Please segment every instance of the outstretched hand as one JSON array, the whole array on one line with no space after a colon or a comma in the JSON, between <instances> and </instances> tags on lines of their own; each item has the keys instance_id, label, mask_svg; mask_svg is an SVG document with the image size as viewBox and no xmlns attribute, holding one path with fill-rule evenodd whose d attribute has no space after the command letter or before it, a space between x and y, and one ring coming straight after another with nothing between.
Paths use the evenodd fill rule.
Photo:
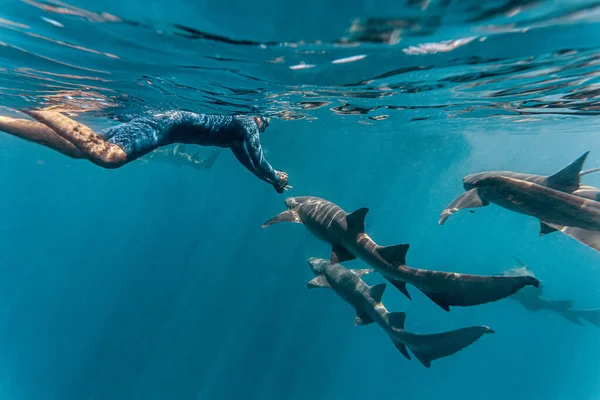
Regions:
<instances>
[{"instance_id":1,"label":"outstretched hand","mask_svg":"<svg viewBox=\"0 0 600 400\"><path fill-rule=\"evenodd\" d=\"M279 177L279 182L275 183L274 186L277 192L281 194L282 193L291 188L293 187L289 185L288 184L289 179L287 174L288 173L286 173L282 171L276 171Z\"/></svg>"}]
</instances>

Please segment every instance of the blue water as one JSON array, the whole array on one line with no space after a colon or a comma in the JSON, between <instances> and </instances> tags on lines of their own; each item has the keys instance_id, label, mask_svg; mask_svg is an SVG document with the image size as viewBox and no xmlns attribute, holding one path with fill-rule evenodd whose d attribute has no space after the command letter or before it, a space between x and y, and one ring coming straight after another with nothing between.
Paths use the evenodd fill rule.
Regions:
<instances>
[{"instance_id":1,"label":"blue water","mask_svg":"<svg viewBox=\"0 0 600 400\"><path fill-rule=\"evenodd\" d=\"M262 140L269 162L290 174L291 195L315 195L334 201L346 210L369 207L367 232L380 244L410 243L407 264L419 268L483 274L497 274L513 266L512 254L524 259L543 283L545 297L574 300L578 308L600 308L598 253L559 233L540 238L538 221L494 206L455 215L444 227L437 224L440 212L461 192L464 174L501 169L551 175L589 149L588 168L600 166L597 114L599 110L600 9L593 1L429 1L320 0L298 4L268 0L215 2L203 1L73 1L3 0L0 10L0 114L16 116L21 108L52 107L98 129L143 113L174 108L200 112L262 114L274 117ZM328 256L330 249L297 224L282 224L263 230L261 224L284 209L283 198L247 171L226 151L209 172L157 163L135 162L117 170L104 170L86 161L71 160L48 149L4 134L0 135L0 210L0 398L17 400L186 399L537 399L598 399L600 395L600 331L589 323L579 327L549 312L529 313L512 300L444 312L412 287L412 302L388 285L383 301L390 310L407 312L406 330L429 333L483 324L496 330L456 355L435 361L430 369L402 357L378 326L353 327L354 311L330 291L305 289L312 276L305 259ZM585 176L584 183L600 186L600 175ZM365 278L371 284L384 281L375 275ZM346 266L365 268L359 260Z\"/></svg>"}]
</instances>

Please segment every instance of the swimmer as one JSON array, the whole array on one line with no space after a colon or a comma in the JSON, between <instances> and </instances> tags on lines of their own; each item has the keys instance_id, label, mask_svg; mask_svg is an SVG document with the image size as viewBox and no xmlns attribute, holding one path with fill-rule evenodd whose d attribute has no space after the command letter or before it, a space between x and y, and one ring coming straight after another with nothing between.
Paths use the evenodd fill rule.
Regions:
<instances>
[{"instance_id":1,"label":"swimmer","mask_svg":"<svg viewBox=\"0 0 600 400\"><path fill-rule=\"evenodd\" d=\"M232 116L210 115L181 111L171 111L138 118L103 130L97 133L90 128L58 112L41 110L37 111L23 111L37 121L0 116L0 130L53 149L73 158L84 158L102 167L111 169L118 168L151 152L160 147L176 143L193 144L207 146L228 147L242 164L257 177L273 186L279 194L288 189L288 175L284 172L274 170L264 156L258 136L269 126L269 118L254 116Z\"/></svg>"},{"instance_id":2,"label":"swimmer","mask_svg":"<svg viewBox=\"0 0 600 400\"><path fill-rule=\"evenodd\" d=\"M199 153L189 154L186 150L186 146L182 144L178 144L172 147L165 147L159 148L140 158L139 161L146 163L153 162L151 163L161 162L180 167L188 166L198 170L209 170L215 163L222 149L218 148L214 149L207 158L201 160Z\"/></svg>"}]
</instances>

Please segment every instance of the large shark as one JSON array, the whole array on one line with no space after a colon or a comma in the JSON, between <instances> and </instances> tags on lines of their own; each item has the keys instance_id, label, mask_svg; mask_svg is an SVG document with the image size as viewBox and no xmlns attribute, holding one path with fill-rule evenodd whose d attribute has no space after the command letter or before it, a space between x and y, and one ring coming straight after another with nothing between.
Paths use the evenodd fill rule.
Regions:
<instances>
[{"instance_id":1,"label":"large shark","mask_svg":"<svg viewBox=\"0 0 600 400\"><path fill-rule=\"evenodd\" d=\"M333 203L317 197L294 197L284 200L288 209L263 224L263 228L281 222L292 222L304 224L316 237L332 245L331 261L337 263L359 258L375 269L410 299L406 286L406 282L416 287L444 310L449 311L450 306L472 306L495 301L507 297L527 285L537 286L539 282L534 277L483 276L416 269L406 266L405 259L409 244L402 244L391 246L378 246L365 232L365 219L368 209L363 207L349 214Z\"/></svg>"},{"instance_id":2,"label":"large shark","mask_svg":"<svg viewBox=\"0 0 600 400\"><path fill-rule=\"evenodd\" d=\"M524 307L528 312L535 312L545 310L557 313L569 321L578 325L582 325L581 319L586 321L600 328L600 309L573 309L573 300L553 300L543 297L542 287L538 288L525 288L511 296L510 298L516 301ZM515 258L520 266L510 269L503 273L508 276L534 276L534 273L519 259Z\"/></svg>"},{"instance_id":3,"label":"large shark","mask_svg":"<svg viewBox=\"0 0 600 400\"><path fill-rule=\"evenodd\" d=\"M490 177L472 184L489 198L502 199L509 209L538 218L541 225L541 235L558 230L599 251L600 251L600 202L581 197L556 190L530 182L504 177Z\"/></svg>"},{"instance_id":4,"label":"large shark","mask_svg":"<svg viewBox=\"0 0 600 400\"><path fill-rule=\"evenodd\" d=\"M495 332L486 326L474 326L436 334L416 334L403 330L406 317L405 312L388 312L381 300L386 284L380 284L373 286L367 285L360 277L374 270L350 270L337 263L332 263L328 260L312 258L307 261L311 269L316 276L306 285L310 288L331 288L339 296L356 310L355 325L366 325L374 322L384 330L397 348L407 359L411 359L407 347L425 367L430 367L433 360L451 355L465 348L477 340L483 335Z\"/></svg>"},{"instance_id":5,"label":"large shark","mask_svg":"<svg viewBox=\"0 0 600 400\"><path fill-rule=\"evenodd\" d=\"M539 175L525 174L508 171L492 171L469 175L464 178L463 183L466 192L453 201L441 214L439 222L442 226L451 215L462 209L470 209L486 206L492 203L518 213L535 216L541 219L540 230L540 235L559 231L595 249L600 252L600 234L587 223L588 229L581 225L587 225L580 221L578 226L575 221L580 213L574 208L581 207L593 207L600 198L600 189L590 186L580 184L580 176L599 171L599 168L582 171L582 166L589 152L586 152L567 167L553 175L548 177ZM561 213L570 213L571 217L561 222L557 222L558 215L551 214ZM559 207L554 210L549 207Z\"/></svg>"}]
</instances>

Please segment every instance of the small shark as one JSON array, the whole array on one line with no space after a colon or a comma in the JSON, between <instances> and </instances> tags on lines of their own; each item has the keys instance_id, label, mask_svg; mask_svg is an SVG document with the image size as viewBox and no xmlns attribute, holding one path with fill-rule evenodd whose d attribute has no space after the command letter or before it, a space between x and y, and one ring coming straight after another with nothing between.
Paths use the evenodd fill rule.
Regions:
<instances>
[{"instance_id":1,"label":"small shark","mask_svg":"<svg viewBox=\"0 0 600 400\"><path fill-rule=\"evenodd\" d=\"M532 312L544 310L555 312L575 324L582 325L581 320L585 320L594 325L600 328L600 309L588 309L582 310L573 308L573 300L551 300L542 296L543 292L541 287L537 288L525 288L509 297L521 304L527 311ZM521 261L515 257L519 266L503 272L507 276L534 276L534 273Z\"/></svg>"},{"instance_id":2,"label":"small shark","mask_svg":"<svg viewBox=\"0 0 600 400\"><path fill-rule=\"evenodd\" d=\"M151 162L163 162L180 167L184 167L188 166L200 170L209 170L215 163L222 149L218 148L214 149L206 159L201 159L199 151L191 155L186 152L186 146L183 144L178 144L172 147L158 148L139 160L146 163Z\"/></svg>"},{"instance_id":3,"label":"small shark","mask_svg":"<svg viewBox=\"0 0 600 400\"><path fill-rule=\"evenodd\" d=\"M549 177L505 171L493 171L469 175L462 180L466 192L453 201L441 214L439 222L442 226L450 216L461 209L482 207L493 203L515 212L540 218L540 235L559 231L600 252L600 234L597 230L600 221L593 222L600 216L597 212L600 198L600 189L580 184L580 176L599 171L600 168L580 171L589 152L586 152L566 168Z\"/></svg>"},{"instance_id":4,"label":"small shark","mask_svg":"<svg viewBox=\"0 0 600 400\"><path fill-rule=\"evenodd\" d=\"M530 285L538 286L539 282L533 277L484 276L434 271L410 268L404 263L409 244L402 244L391 246L378 246L365 232L365 219L368 209L363 207L349 214L333 203L317 197L292 197L284 200L288 209L263 224L263 228L281 222L292 222L304 224L310 232L320 239L332 244L331 261L337 263L360 258L380 273L410 300L410 295L406 287L406 282L416 287L444 310L449 311L450 306L472 306L495 301L509 296L525 286Z\"/></svg>"},{"instance_id":5,"label":"small shark","mask_svg":"<svg viewBox=\"0 0 600 400\"><path fill-rule=\"evenodd\" d=\"M369 269L355 270L350 270L337 263L331 263L327 260L315 258L309 258L308 263L316 277L307 284L307 288L331 288L340 297L356 310L355 325L366 325L374 322L384 330L404 357L411 359L407 347L424 366L429 368L433 360L452 355L465 348L487 333L494 333L493 329L483 326L474 326L436 334L414 334L403 329L406 317L405 312L389 312L381 301L386 284L380 284L373 286L369 286L360 277L374 271Z\"/></svg>"}]
</instances>

